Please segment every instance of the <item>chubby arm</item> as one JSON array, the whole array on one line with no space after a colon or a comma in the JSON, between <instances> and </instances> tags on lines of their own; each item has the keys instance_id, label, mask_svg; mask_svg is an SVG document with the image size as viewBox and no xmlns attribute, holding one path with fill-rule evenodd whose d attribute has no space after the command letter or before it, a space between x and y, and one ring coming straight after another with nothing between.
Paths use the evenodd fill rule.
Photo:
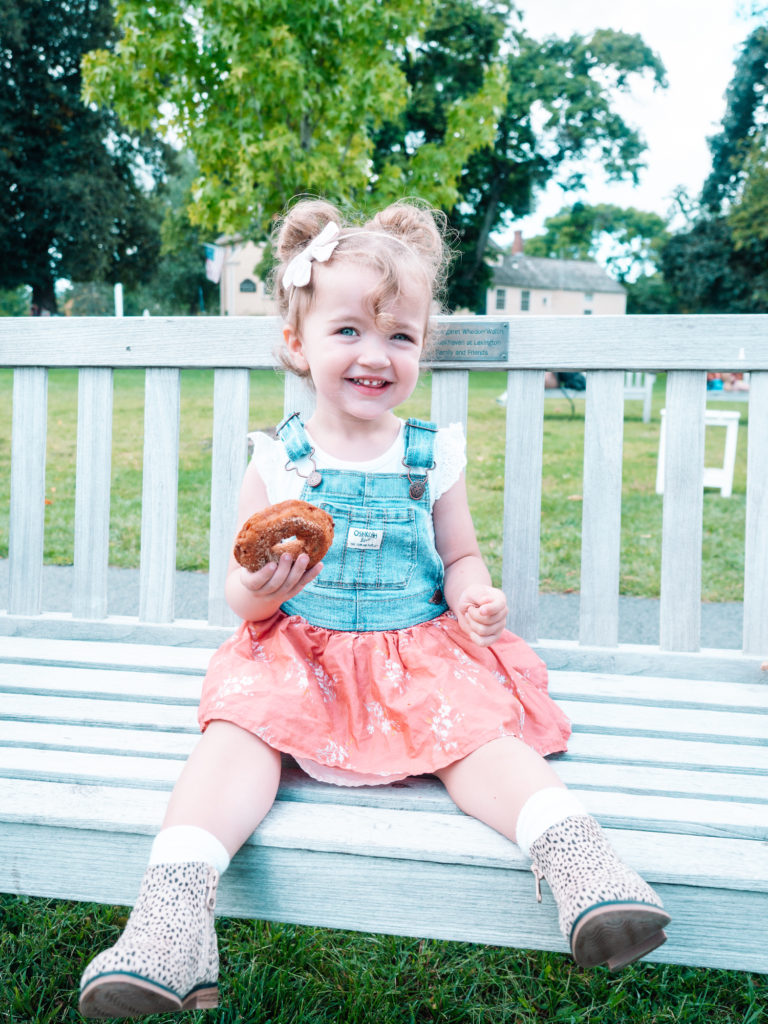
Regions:
<instances>
[{"instance_id":1,"label":"chubby arm","mask_svg":"<svg viewBox=\"0 0 768 1024\"><path fill-rule=\"evenodd\" d=\"M467 501L465 477L463 473L458 481L434 503L433 514L436 545L445 567L444 591L446 602L455 614L462 629L471 639L482 646L488 646L498 639L506 624L507 604L503 591L492 586L489 573L480 553Z\"/></svg>"},{"instance_id":2,"label":"chubby arm","mask_svg":"<svg viewBox=\"0 0 768 1024\"><path fill-rule=\"evenodd\" d=\"M289 554L282 555L278 563L268 563L257 572L251 572L240 566L230 553L226 585L227 601L234 612L245 621L258 621L268 618L278 610L282 603L297 595L322 569L322 561L307 571L308 555L302 554L294 561ZM249 517L267 506L269 502L265 484L252 460L246 471L240 493L238 517L238 530Z\"/></svg>"}]
</instances>

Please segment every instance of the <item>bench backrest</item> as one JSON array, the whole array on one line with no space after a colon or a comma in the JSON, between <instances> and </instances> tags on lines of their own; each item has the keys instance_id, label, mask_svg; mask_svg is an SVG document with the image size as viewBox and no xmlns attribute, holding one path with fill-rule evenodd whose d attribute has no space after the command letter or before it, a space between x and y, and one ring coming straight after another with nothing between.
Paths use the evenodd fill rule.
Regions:
<instances>
[{"instance_id":1,"label":"bench backrest","mask_svg":"<svg viewBox=\"0 0 768 1024\"><path fill-rule=\"evenodd\" d=\"M667 373L666 396L667 445L663 508L660 620L660 649L669 652L696 652L700 646L704 436L707 371L750 372L743 648L748 655L768 655L768 316L698 317L555 317L503 319L492 317L440 318L445 337L432 359L432 417L440 423L466 419L469 373L487 370L507 370L503 585L510 603L510 628L533 642L537 637L545 370L587 370L582 521L580 645L605 648L617 646L625 371ZM215 369L207 632L227 631L233 621L224 599L225 568L235 527L237 496L247 457L249 370L272 367L280 323L273 318L63 318L0 320L0 366L14 367L8 609L0 617L0 633L40 633L44 522L47 372L52 367L79 367L74 576L71 616L47 617L50 628L72 631L72 623L97 623L106 619L113 370L122 367L146 367L139 622L147 627L143 635L165 641L173 634L179 443L180 370L197 366ZM287 376L285 409L306 411L311 400L303 385ZM167 632L148 629L167 623ZM179 628L174 642L186 642ZM139 626L131 639L143 638Z\"/></svg>"}]
</instances>

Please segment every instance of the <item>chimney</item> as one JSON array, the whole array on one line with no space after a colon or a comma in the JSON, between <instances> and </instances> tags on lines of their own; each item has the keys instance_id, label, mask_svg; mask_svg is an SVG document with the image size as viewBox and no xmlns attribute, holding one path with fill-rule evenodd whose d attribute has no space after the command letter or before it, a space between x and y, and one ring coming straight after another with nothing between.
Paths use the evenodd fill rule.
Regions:
<instances>
[{"instance_id":1,"label":"chimney","mask_svg":"<svg viewBox=\"0 0 768 1024\"><path fill-rule=\"evenodd\" d=\"M513 254L523 254L523 236L521 230L515 230L514 234L514 238L511 250Z\"/></svg>"}]
</instances>

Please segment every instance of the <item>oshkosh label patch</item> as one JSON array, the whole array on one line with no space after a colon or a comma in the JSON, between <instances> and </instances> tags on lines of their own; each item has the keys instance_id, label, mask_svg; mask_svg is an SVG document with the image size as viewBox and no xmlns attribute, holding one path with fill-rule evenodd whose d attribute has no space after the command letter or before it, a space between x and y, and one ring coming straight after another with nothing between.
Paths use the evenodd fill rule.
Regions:
<instances>
[{"instance_id":1,"label":"oshkosh label patch","mask_svg":"<svg viewBox=\"0 0 768 1024\"><path fill-rule=\"evenodd\" d=\"M346 547L353 549L380 549L383 538L383 530L375 530L350 527L348 531Z\"/></svg>"}]
</instances>

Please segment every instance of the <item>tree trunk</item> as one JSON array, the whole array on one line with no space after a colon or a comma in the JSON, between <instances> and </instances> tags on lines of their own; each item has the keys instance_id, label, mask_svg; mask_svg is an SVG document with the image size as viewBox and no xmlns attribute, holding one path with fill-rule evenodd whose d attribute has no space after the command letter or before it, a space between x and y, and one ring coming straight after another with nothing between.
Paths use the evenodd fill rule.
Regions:
<instances>
[{"instance_id":1,"label":"tree trunk","mask_svg":"<svg viewBox=\"0 0 768 1024\"><path fill-rule=\"evenodd\" d=\"M32 306L32 315L45 316L56 315L58 311L55 289L55 284L52 278L47 279L33 283Z\"/></svg>"}]
</instances>

